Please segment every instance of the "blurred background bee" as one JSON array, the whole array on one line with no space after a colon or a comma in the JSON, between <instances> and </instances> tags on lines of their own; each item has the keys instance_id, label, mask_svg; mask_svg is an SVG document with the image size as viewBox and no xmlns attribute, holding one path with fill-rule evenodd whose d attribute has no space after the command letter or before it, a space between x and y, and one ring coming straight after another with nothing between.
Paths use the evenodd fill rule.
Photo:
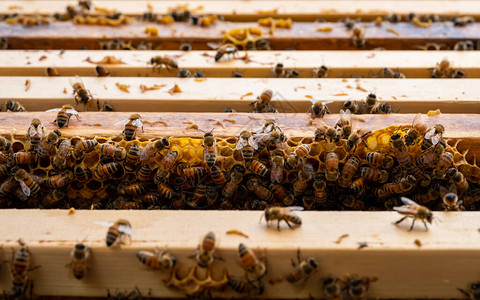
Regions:
<instances>
[{"instance_id":1,"label":"blurred background bee","mask_svg":"<svg viewBox=\"0 0 480 300\"><path fill-rule=\"evenodd\" d=\"M69 122L72 115L76 115L75 116L79 121L79 115L77 111L70 105L64 105L60 108L56 108L47 110L46 112L58 112L56 119L52 122L56 123L59 128L68 127Z\"/></svg>"},{"instance_id":2,"label":"blurred background bee","mask_svg":"<svg viewBox=\"0 0 480 300\"><path fill-rule=\"evenodd\" d=\"M452 183L448 189L443 186L440 186L440 197L442 198L443 206L446 212L447 211L461 211L465 210L463 203L459 198L457 194L457 189L455 185L453 184Z\"/></svg>"},{"instance_id":3,"label":"blurred background bee","mask_svg":"<svg viewBox=\"0 0 480 300\"><path fill-rule=\"evenodd\" d=\"M328 101L324 102L318 101L314 102L312 101L313 105L309 108L308 113L310 113L311 117L311 119L321 118L326 114L330 114L330 112L327 106L326 105L333 102L334 101Z\"/></svg>"},{"instance_id":4,"label":"blurred background bee","mask_svg":"<svg viewBox=\"0 0 480 300\"><path fill-rule=\"evenodd\" d=\"M81 243L77 243L71 253L71 260L67 267L70 267L71 271L76 279L80 279L84 278L87 272L88 268L87 263L90 257L90 248L82 242Z\"/></svg>"},{"instance_id":5,"label":"blurred background bee","mask_svg":"<svg viewBox=\"0 0 480 300\"><path fill-rule=\"evenodd\" d=\"M82 103L84 106L85 109L90 101L91 102L93 98L90 91L86 89L82 79L78 76L75 76L75 79L69 79L69 82L73 89L73 95L74 93L76 103Z\"/></svg>"},{"instance_id":6,"label":"blurred background bee","mask_svg":"<svg viewBox=\"0 0 480 300\"><path fill-rule=\"evenodd\" d=\"M324 78L328 76L329 70L325 65L323 65L321 66L313 69L313 76L316 78Z\"/></svg>"},{"instance_id":7,"label":"blurred background bee","mask_svg":"<svg viewBox=\"0 0 480 300\"><path fill-rule=\"evenodd\" d=\"M47 77L48 76L60 76L60 75L57 69L52 67L48 67L46 70Z\"/></svg>"},{"instance_id":8,"label":"blurred background bee","mask_svg":"<svg viewBox=\"0 0 480 300\"><path fill-rule=\"evenodd\" d=\"M289 228L293 229L291 223L295 226L302 226L302 219L296 214L292 211L301 211L305 208L299 206L281 207L277 206L265 209L264 214L262 214L262 219L264 215L268 227L271 221L277 220L277 230L280 231L280 222L285 221L289 227Z\"/></svg>"},{"instance_id":9,"label":"blurred background bee","mask_svg":"<svg viewBox=\"0 0 480 300\"><path fill-rule=\"evenodd\" d=\"M136 135L137 128L141 128L143 132L143 125L141 117L139 114L133 114L127 119L122 120L115 123L114 126L124 125L124 129L122 133L124 134L125 138L125 140L129 141L134 139Z\"/></svg>"},{"instance_id":10,"label":"blurred background bee","mask_svg":"<svg viewBox=\"0 0 480 300\"><path fill-rule=\"evenodd\" d=\"M126 244L125 239L128 239L128 242L131 243L131 235L132 229L131 225L129 221L125 219L119 219L114 223L102 221L95 221L95 224L101 225L107 227L109 227L107 232L106 239L106 243L108 247L115 245L119 245Z\"/></svg>"},{"instance_id":11,"label":"blurred background bee","mask_svg":"<svg viewBox=\"0 0 480 300\"><path fill-rule=\"evenodd\" d=\"M24 112L28 111L24 108L24 106L19 103L20 102L14 101L9 100L4 103L6 111L17 112Z\"/></svg>"},{"instance_id":12,"label":"blurred background bee","mask_svg":"<svg viewBox=\"0 0 480 300\"><path fill-rule=\"evenodd\" d=\"M170 70L170 68L178 69L178 64L174 59L167 56L155 56L151 58L150 63L151 64L153 65L153 69L156 70L160 71L164 65L169 72Z\"/></svg>"},{"instance_id":13,"label":"blurred background bee","mask_svg":"<svg viewBox=\"0 0 480 300\"><path fill-rule=\"evenodd\" d=\"M96 73L98 77L108 77L110 74L109 70L102 66L101 65L97 65L95 69Z\"/></svg>"},{"instance_id":14,"label":"blurred background bee","mask_svg":"<svg viewBox=\"0 0 480 300\"><path fill-rule=\"evenodd\" d=\"M220 45L216 43L207 43L208 47L217 51L215 55L215 62L219 62L221 58L226 55L231 55L235 56L236 55L238 50L236 46L234 44L228 43L221 45Z\"/></svg>"},{"instance_id":15,"label":"blurred background bee","mask_svg":"<svg viewBox=\"0 0 480 300\"><path fill-rule=\"evenodd\" d=\"M469 291L463 290L465 289L457 288L458 292L459 291L465 296L469 299L473 300L477 300L480 299L480 282L475 282L477 283L471 283L469 287L470 287Z\"/></svg>"},{"instance_id":16,"label":"blurred background bee","mask_svg":"<svg viewBox=\"0 0 480 300\"><path fill-rule=\"evenodd\" d=\"M250 297L254 297L259 296L263 294L265 289L264 285L262 284L260 280L250 281L238 279L230 278L228 280L228 286L233 290L237 292L237 293L246 294Z\"/></svg>"},{"instance_id":17,"label":"blurred background bee","mask_svg":"<svg viewBox=\"0 0 480 300\"><path fill-rule=\"evenodd\" d=\"M302 260L300 254L300 248L297 251L297 263L292 259L292 265L294 269L291 273L286 276L286 280L291 283L300 284L305 283L308 278L317 270L318 264L314 257L308 257Z\"/></svg>"}]
</instances>

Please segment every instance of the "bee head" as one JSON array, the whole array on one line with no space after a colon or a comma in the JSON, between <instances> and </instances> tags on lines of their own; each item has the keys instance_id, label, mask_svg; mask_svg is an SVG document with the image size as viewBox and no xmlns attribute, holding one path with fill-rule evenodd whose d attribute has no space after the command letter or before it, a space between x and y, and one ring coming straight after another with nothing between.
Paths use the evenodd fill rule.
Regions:
<instances>
[{"instance_id":1,"label":"bee head","mask_svg":"<svg viewBox=\"0 0 480 300\"><path fill-rule=\"evenodd\" d=\"M316 262L315 258L308 258L308 262L312 267L317 268L318 266L317 262Z\"/></svg>"},{"instance_id":2,"label":"bee head","mask_svg":"<svg viewBox=\"0 0 480 300\"><path fill-rule=\"evenodd\" d=\"M428 212L426 216L427 222L429 222L431 225L433 218L433 214L434 213L430 212L429 213Z\"/></svg>"}]
</instances>

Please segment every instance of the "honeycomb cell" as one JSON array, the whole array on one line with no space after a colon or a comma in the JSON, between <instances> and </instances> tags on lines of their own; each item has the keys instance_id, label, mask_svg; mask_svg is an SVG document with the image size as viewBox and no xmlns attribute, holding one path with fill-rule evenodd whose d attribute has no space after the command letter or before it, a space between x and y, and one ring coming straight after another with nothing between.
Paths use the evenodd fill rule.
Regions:
<instances>
[{"instance_id":1,"label":"honeycomb cell","mask_svg":"<svg viewBox=\"0 0 480 300\"><path fill-rule=\"evenodd\" d=\"M90 180L86 185L86 186L90 191L95 192L96 192L102 188L102 183L98 181L94 180Z\"/></svg>"},{"instance_id":2,"label":"honeycomb cell","mask_svg":"<svg viewBox=\"0 0 480 300\"><path fill-rule=\"evenodd\" d=\"M219 150L221 156L227 157L232 156L232 155L234 151L230 148L228 147L224 147L220 149L220 152Z\"/></svg>"},{"instance_id":3,"label":"honeycomb cell","mask_svg":"<svg viewBox=\"0 0 480 300\"><path fill-rule=\"evenodd\" d=\"M101 137L96 137L95 140L100 144L106 143L108 140L107 138Z\"/></svg>"},{"instance_id":4,"label":"honeycomb cell","mask_svg":"<svg viewBox=\"0 0 480 300\"><path fill-rule=\"evenodd\" d=\"M227 142L229 144L235 144L237 143L237 139L232 137L233 138L228 138L224 141Z\"/></svg>"},{"instance_id":5,"label":"honeycomb cell","mask_svg":"<svg viewBox=\"0 0 480 300\"><path fill-rule=\"evenodd\" d=\"M24 144L20 142L16 142L12 143L12 149L14 153L21 151L25 149Z\"/></svg>"},{"instance_id":6,"label":"honeycomb cell","mask_svg":"<svg viewBox=\"0 0 480 300\"><path fill-rule=\"evenodd\" d=\"M238 162L239 161L243 161L243 155L241 150L235 150L233 153L233 159Z\"/></svg>"}]
</instances>

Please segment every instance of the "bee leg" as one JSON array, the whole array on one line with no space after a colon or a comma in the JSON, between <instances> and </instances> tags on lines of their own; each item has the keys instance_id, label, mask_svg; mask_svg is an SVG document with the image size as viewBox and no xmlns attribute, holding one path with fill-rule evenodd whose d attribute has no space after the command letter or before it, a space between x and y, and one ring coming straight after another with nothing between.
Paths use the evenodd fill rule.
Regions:
<instances>
[{"instance_id":1,"label":"bee leg","mask_svg":"<svg viewBox=\"0 0 480 300\"><path fill-rule=\"evenodd\" d=\"M402 218L401 219L394 223L396 225L400 223L406 219L408 217L406 216Z\"/></svg>"},{"instance_id":2,"label":"bee leg","mask_svg":"<svg viewBox=\"0 0 480 300\"><path fill-rule=\"evenodd\" d=\"M294 229L293 228L289 222L287 221L289 220L284 219L286 223L289 227L290 229Z\"/></svg>"},{"instance_id":3,"label":"bee leg","mask_svg":"<svg viewBox=\"0 0 480 300\"><path fill-rule=\"evenodd\" d=\"M423 223L425 227L426 231L428 231L428 228L426 223L425 220L422 220Z\"/></svg>"},{"instance_id":4,"label":"bee leg","mask_svg":"<svg viewBox=\"0 0 480 300\"><path fill-rule=\"evenodd\" d=\"M280 231L280 220L278 220L277 225L277 230Z\"/></svg>"},{"instance_id":5,"label":"bee leg","mask_svg":"<svg viewBox=\"0 0 480 300\"><path fill-rule=\"evenodd\" d=\"M38 266L35 266L31 268L28 269L28 273L29 272L33 271L41 267L41 265L36 265Z\"/></svg>"},{"instance_id":6,"label":"bee leg","mask_svg":"<svg viewBox=\"0 0 480 300\"><path fill-rule=\"evenodd\" d=\"M301 263L300 256L300 250L298 247L297 252L297 259L299 265Z\"/></svg>"},{"instance_id":7,"label":"bee leg","mask_svg":"<svg viewBox=\"0 0 480 300\"><path fill-rule=\"evenodd\" d=\"M219 256L215 253L213 255L214 259L220 260L221 261L225 261L225 259L224 258Z\"/></svg>"},{"instance_id":8,"label":"bee leg","mask_svg":"<svg viewBox=\"0 0 480 300\"><path fill-rule=\"evenodd\" d=\"M465 296L470 298L470 294L463 289L459 288L456 289L465 295Z\"/></svg>"},{"instance_id":9,"label":"bee leg","mask_svg":"<svg viewBox=\"0 0 480 300\"><path fill-rule=\"evenodd\" d=\"M415 217L412 222L412 224L409 230L410 231L412 231L416 220Z\"/></svg>"}]
</instances>

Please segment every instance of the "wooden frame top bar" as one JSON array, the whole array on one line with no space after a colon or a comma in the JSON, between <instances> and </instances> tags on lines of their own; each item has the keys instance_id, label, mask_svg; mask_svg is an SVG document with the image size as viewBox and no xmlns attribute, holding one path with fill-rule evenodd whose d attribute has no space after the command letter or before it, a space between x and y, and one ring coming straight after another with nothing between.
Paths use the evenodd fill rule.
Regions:
<instances>
[{"instance_id":1,"label":"wooden frame top bar","mask_svg":"<svg viewBox=\"0 0 480 300\"><path fill-rule=\"evenodd\" d=\"M45 76L47 67L55 67L59 72L61 76L96 76L95 68L96 62L100 62L107 56L113 56L125 64L103 65L110 71L111 76L168 77L176 76L176 72L169 72L166 68L154 70L149 62L152 57L157 55L171 57L176 60L180 68L186 68L193 73L198 70L202 71L206 77L231 77L234 72L239 72L245 77L273 77L272 70L277 63L283 63L285 69L296 69L299 73L299 77L313 77L313 69L325 65L329 68L328 78L360 76L367 77L378 76L380 70L387 67L405 74L407 78L431 78L431 71L443 58L447 58L451 61L452 67L460 69L466 74L467 78L475 78L480 77L480 66L471 63L480 60L480 52L475 51L337 51L248 51L249 61L238 59L223 60L215 63L214 59L215 51L191 51L187 52L177 51L94 51L69 50L62 52L55 50L5 50L0 52L0 76ZM245 55L241 51L240 56Z\"/></svg>"},{"instance_id":2,"label":"wooden frame top bar","mask_svg":"<svg viewBox=\"0 0 480 300\"><path fill-rule=\"evenodd\" d=\"M285 1L245 1L239 0L226 2L218 0L214 1L192 1L188 7L200 14L208 14L223 15L229 20L255 20L263 15L279 17L290 17L296 20L314 20L318 18L335 19L348 16L371 20L378 16L384 16L390 13L396 13L400 15L406 15L412 12L422 15L436 14L444 16L471 15L478 18L480 14L480 4L473 1L455 1L449 0L439 1L433 6L429 0L416 1L413 7L411 1L405 0L390 2L378 0L370 1ZM16 1L10 0L0 2L0 13L7 13L18 12L30 14L49 14L65 11L66 5L76 5L77 1ZM140 15L147 11L147 3L152 6L155 13L167 13L168 9L185 4L180 1L141 0L143 1L107 1L95 2L95 6L110 9L115 9L129 15Z\"/></svg>"},{"instance_id":3,"label":"wooden frame top bar","mask_svg":"<svg viewBox=\"0 0 480 300\"><path fill-rule=\"evenodd\" d=\"M228 106L242 113L252 110L250 104L266 87L273 91L272 105L282 112L306 112L314 101L335 101L328 105L333 113L339 112L344 101L351 100L362 101L369 92L375 92L379 100L391 102L394 112L415 113L438 109L446 113L480 113L480 97L476 92L476 88L480 83L480 79L339 79L332 78L320 79L307 78L291 79L220 78L208 78L204 80L189 78L149 78L127 77L109 77L103 78L83 77L84 85L100 103L107 102L112 104L117 111L133 111L141 107L143 111L222 112ZM70 83L71 77L22 77L0 77L5 88L2 93L2 99L20 101L29 111L41 111L67 104L75 104ZM149 86L160 85L160 89L141 93L139 85ZM130 85L130 93L122 92L116 85L117 83ZM172 94L168 92L176 83L182 92ZM94 100L86 109L97 110ZM76 110L82 110L84 105L78 105ZM26 92L26 81L31 83Z\"/></svg>"}]
</instances>

